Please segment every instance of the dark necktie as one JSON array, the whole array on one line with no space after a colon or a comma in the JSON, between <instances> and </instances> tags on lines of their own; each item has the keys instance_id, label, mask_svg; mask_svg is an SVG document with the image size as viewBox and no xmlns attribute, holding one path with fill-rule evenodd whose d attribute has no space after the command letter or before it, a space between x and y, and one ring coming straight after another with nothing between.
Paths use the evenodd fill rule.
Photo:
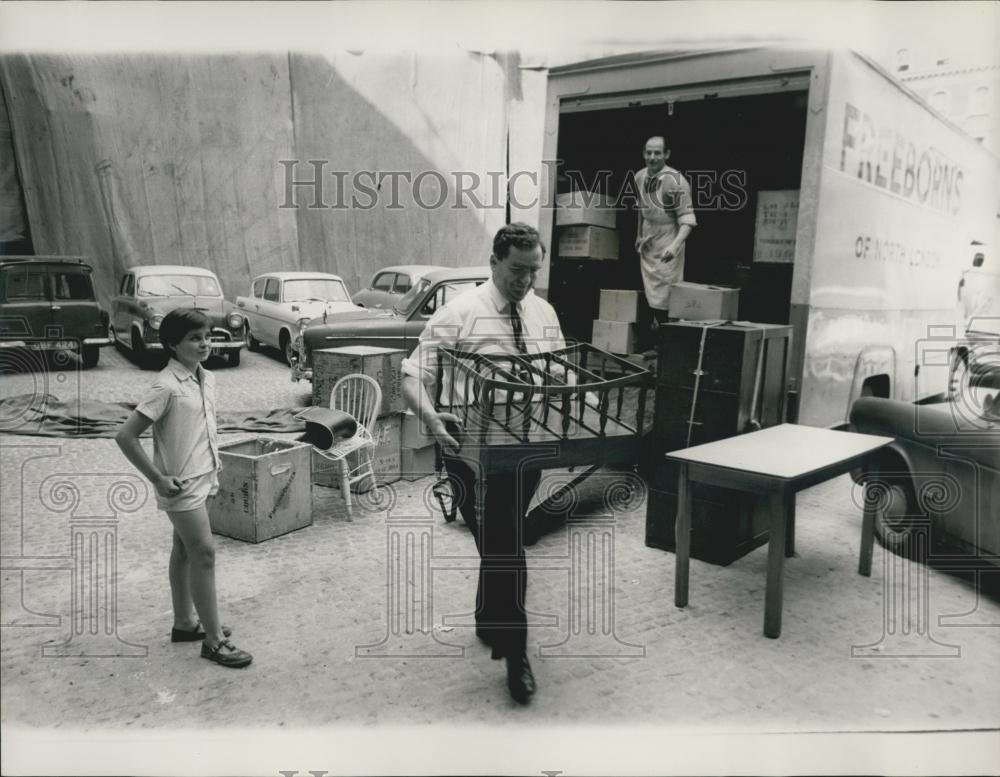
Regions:
<instances>
[{"instance_id":1,"label":"dark necktie","mask_svg":"<svg viewBox=\"0 0 1000 777\"><path fill-rule=\"evenodd\" d=\"M518 350L519 354L524 355L528 354L523 335L523 323L518 313L516 303L511 302L509 306L510 312L510 320L512 328L514 334L515 344Z\"/></svg>"}]
</instances>

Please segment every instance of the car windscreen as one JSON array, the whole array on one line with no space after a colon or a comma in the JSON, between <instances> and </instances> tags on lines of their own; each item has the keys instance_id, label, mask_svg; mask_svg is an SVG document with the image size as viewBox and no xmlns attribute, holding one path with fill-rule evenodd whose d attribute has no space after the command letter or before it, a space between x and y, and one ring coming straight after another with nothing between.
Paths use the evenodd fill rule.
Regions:
<instances>
[{"instance_id":1,"label":"car windscreen","mask_svg":"<svg viewBox=\"0 0 1000 777\"><path fill-rule=\"evenodd\" d=\"M177 296L192 295L218 297L222 296L218 283L214 277L208 276L177 274L142 276L138 282L137 296L141 297L156 296Z\"/></svg>"},{"instance_id":2,"label":"car windscreen","mask_svg":"<svg viewBox=\"0 0 1000 777\"><path fill-rule=\"evenodd\" d=\"M297 279L285 281L282 296L285 302L308 300L343 301L350 301L350 296L343 282L339 280L317 278L315 279Z\"/></svg>"},{"instance_id":3,"label":"car windscreen","mask_svg":"<svg viewBox=\"0 0 1000 777\"><path fill-rule=\"evenodd\" d=\"M421 279L417 284L412 287L406 294L402 296L394 308L404 314L409 314L416 306L432 283L426 279Z\"/></svg>"}]
</instances>

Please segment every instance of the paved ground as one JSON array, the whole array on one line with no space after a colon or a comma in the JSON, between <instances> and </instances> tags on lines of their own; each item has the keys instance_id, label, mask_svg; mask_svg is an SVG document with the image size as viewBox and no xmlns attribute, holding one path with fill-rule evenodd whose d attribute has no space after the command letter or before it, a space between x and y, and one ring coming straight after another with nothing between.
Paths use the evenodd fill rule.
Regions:
<instances>
[{"instance_id":1,"label":"paved ground","mask_svg":"<svg viewBox=\"0 0 1000 777\"><path fill-rule=\"evenodd\" d=\"M390 510L363 502L354 522L346 522L338 491L314 488L314 525L258 545L218 538L219 593L224 621L234 627L234 641L256 656L250 669L230 672L198 658L196 646L169 643L170 605L166 575L170 533L166 517L141 493L115 517L106 496L113 482L133 472L110 439L78 440L6 435L0 437L0 475L3 555L2 720L8 731L144 730L148 733L184 728L224 734L252 728L272 733L311 727L414 725L496 727L572 725L684 727L702 732L871 732L993 730L1000 724L1000 601L977 593L970 581L886 555L877 544L871 579L856 574L861 516L849 478L837 479L799 495L797 556L786 563L783 634L777 641L761 636L766 550L759 549L726 568L692 561L690 606L682 611L672 606L674 555L644 546L645 498L616 499L616 486L632 476L609 472L594 477L578 496L577 520L546 535L529 551L529 604L536 621L529 640L539 688L535 702L523 709L508 699L501 663L491 661L468 627L475 589L475 550L464 524L446 524L426 507L429 480L393 484ZM106 348L99 367L89 372L30 372L2 377L1 397L36 391L114 401L136 401L153 377ZM240 368L216 366L220 409L255 410L308 403L309 384L292 384L276 354L246 354ZM71 526L90 515L97 522L81 536L108 543L115 568L102 586L103 566L72 569ZM674 771L676 760L652 747L653 771ZM81 491L79 503L52 484L63 474ZM98 615L74 628L73 603ZM452 771L463 755L439 761L437 771ZM565 768L543 758L533 770ZM304 771L331 765L290 761Z\"/></svg>"}]
</instances>

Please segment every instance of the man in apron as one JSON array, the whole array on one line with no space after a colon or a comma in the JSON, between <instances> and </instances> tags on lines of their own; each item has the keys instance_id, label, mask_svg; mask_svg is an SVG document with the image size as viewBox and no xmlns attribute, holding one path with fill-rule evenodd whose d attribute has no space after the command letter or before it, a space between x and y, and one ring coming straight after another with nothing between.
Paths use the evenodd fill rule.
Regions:
<instances>
[{"instance_id":1,"label":"man in apron","mask_svg":"<svg viewBox=\"0 0 1000 777\"><path fill-rule=\"evenodd\" d=\"M636 249L640 256L642 274L647 301L657 321L661 323L666 320L670 289L674 283L683 280L684 258L684 244L691 231L697 224L693 208L689 183L678 171L665 165L669 154L662 136L653 136L646 142L644 153L646 167L635 174L640 201Z\"/></svg>"}]
</instances>

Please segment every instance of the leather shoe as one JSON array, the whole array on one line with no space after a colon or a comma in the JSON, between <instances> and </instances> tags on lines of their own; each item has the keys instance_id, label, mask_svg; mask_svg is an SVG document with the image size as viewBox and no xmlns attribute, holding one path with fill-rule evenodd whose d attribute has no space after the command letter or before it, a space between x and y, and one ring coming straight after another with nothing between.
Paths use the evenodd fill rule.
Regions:
<instances>
[{"instance_id":1,"label":"leather shoe","mask_svg":"<svg viewBox=\"0 0 1000 777\"><path fill-rule=\"evenodd\" d=\"M506 657L508 687L512 698L520 704L524 705L528 703L535 692L536 688L534 676L526 653Z\"/></svg>"},{"instance_id":2,"label":"leather shoe","mask_svg":"<svg viewBox=\"0 0 1000 777\"><path fill-rule=\"evenodd\" d=\"M195 626L194 629L189 631L172 628L171 633L171 642L187 642L205 640L206 634L199 621ZM225 638L231 636L232 632L228 626L222 626L221 630Z\"/></svg>"},{"instance_id":3,"label":"leather shoe","mask_svg":"<svg viewBox=\"0 0 1000 777\"><path fill-rule=\"evenodd\" d=\"M207 643L202 642L201 651L201 657L230 668L241 668L250 664L253 660L251 654L237 648L227 640L223 640L214 648L210 648Z\"/></svg>"}]
</instances>

